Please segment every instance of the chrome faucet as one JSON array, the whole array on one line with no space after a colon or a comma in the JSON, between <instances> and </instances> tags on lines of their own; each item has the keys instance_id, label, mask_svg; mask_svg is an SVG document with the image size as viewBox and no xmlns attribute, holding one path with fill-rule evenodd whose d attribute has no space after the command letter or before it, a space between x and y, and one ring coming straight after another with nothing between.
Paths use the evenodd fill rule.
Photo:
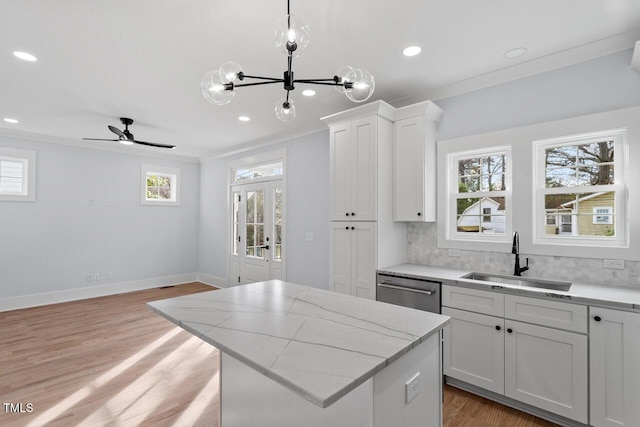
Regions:
<instances>
[{"instance_id":1,"label":"chrome faucet","mask_svg":"<svg viewBox=\"0 0 640 427\"><path fill-rule=\"evenodd\" d=\"M519 239L519 234L517 231L513 233L512 254L515 254L515 258L514 273L515 276L521 276L522 272L529 270L529 260L530 259L526 258L526 267L520 267Z\"/></svg>"}]
</instances>

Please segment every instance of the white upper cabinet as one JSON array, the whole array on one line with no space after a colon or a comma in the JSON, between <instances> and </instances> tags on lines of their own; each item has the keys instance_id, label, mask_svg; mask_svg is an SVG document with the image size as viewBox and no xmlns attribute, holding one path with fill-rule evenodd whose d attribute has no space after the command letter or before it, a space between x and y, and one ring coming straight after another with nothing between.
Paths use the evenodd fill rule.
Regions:
<instances>
[{"instance_id":1,"label":"white upper cabinet","mask_svg":"<svg viewBox=\"0 0 640 427\"><path fill-rule=\"evenodd\" d=\"M394 203L394 221L417 221L432 222L436 220L436 127L444 112L437 105L430 101L420 103L397 110L394 126L394 181L393 185Z\"/></svg>"},{"instance_id":2,"label":"white upper cabinet","mask_svg":"<svg viewBox=\"0 0 640 427\"><path fill-rule=\"evenodd\" d=\"M331 206L332 220L362 221L376 220L377 172L377 145L378 135L377 124L378 120L377 116L373 116L333 126L330 131L330 140L332 205Z\"/></svg>"}]
</instances>

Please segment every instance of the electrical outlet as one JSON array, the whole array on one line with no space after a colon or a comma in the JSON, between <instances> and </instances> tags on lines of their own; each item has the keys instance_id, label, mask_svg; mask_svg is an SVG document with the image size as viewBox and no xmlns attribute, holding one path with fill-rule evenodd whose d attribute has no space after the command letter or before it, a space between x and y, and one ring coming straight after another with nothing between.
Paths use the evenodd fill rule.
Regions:
<instances>
[{"instance_id":1,"label":"electrical outlet","mask_svg":"<svg viewBox=\"0 0 640 427\"><path fill-rule=\"evenodd\" d=\"M112 280L113 278L112 272L107 272L106 275L106 280Z\"/></svg>"},{"instance_id":2,"label":"electrical outlet","mask_svg":"<svg viewBox=\"0 0 640 427\"><path fill-rule=\"evenodd\" d=\"M87 274L86 276L86 280L87 282L91 282L92 280L92 276L91 274Z\"/></svg>"},{"instance_id":3,"label":"electrical outlet","mask_svg":"<svg viewBox=\"0 0 640 427\"><path fill-rule=\"evenodd\" d=\"M314 232L306 232L306 236L305 237L306 241L311 242L315 241L315 236Z\"/></svg>"},{"instance_id":4,"label":"electrical outlet","mask_svg":"<svg viewBox=\"0 0 640 427\"><path fill-rule=\"evenodd\" d=\"M611 269L623 269L625 268L624 264L624 260L612 259L604 259L603 266L604 268Z\"/></svg>"},{"instance_id":5,"label":"electrical outlet","mask_svg":"<svg viewBox=\"0 0 640 427\"><path fill-rule=\"evenodd\" d=\"M92 278L93 281L99 281L100 279L100 274L98 273L93 273Z\"/></svg>"},{"instance_id":6,"label":"electrical outlet","mask_svg":"<svg viewBox=\"0 0 640 427\"><path fill-rule=\"evenodd\" d=\"M461 255L461 253L459 249L448 249L448 256L451 257L460 257Z\"/></svg>"},{"instance_id":7,"label":"electrical outlet","mask_svg":"<svg viewBox=\"0 0 640 427\"><path fill-rule=\"evenodd\" d=\"M406 404L412 400L419 394L420 390L420 372L417 372L405 385Z\"/></svg>"}]
</instances>

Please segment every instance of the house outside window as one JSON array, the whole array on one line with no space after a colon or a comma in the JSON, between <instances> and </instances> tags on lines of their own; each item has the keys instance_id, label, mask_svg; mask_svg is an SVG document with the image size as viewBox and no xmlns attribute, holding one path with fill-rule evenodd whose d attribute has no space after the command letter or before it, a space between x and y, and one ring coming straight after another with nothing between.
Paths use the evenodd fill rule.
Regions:
<instances>
[{"instance_id":1,"label":"house outside window","mask_svg":"<svg viewBox=\"0 0 640 427\"><path fill-rule=\"evenodd\" d=\"M501 241L507 239L511 228L510 220L511 216L510 203L511 168L510 147L499 147L482 150L452 153L448 154L449 170L449 193L447 222L448 238L452 240Z\"/></svg>"},{"instance_id":2,"label":"house outside window","mask_svg":"<svg viewBox=\"0 0 640 427\"><path fill-rule=\"evenodd\" d=\"M0 201L35 201L35 185L36 155L35 151L2 147L0 147Z\"/></svg>"},{"instance_id":3,"label":"house outside window","mask_svg":"<svg viewBox=\"0 0 640 427\"><path fill-rule=\"evenodd\" d=\"M143 164L141 170L141 204L145 205L168 206L180 206L180 201L179 195L180 169L144 164Z\"/></svg>"},{"instance_id":4,"label":"house outside window","mask_svg":"<svg viewBox=\"0 0 640 427\"><path fill-rule=\"evenodd\" d=\"M622 246L626 245L625 214L625 176L626 130L614 130L610 131L585 134L534 142L535 160L534 177L536 189L536 196L534 202L534 243L555 244ZM548 218L554 216L560 219L559 223L550 224Z\"/></svg>"}]
</instances>

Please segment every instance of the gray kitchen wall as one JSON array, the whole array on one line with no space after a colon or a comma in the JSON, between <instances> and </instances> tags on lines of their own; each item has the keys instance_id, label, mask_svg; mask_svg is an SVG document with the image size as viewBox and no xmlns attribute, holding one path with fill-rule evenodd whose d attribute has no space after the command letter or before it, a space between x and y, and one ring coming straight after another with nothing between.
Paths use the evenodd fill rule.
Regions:
<instances>
[{"instance_id":1,"label":"gray kitchen wall","mask_svg":"<svg viewBox=\"0 0 640 427\"><path fill-rule=\"evenodd\" d=\"M327 289L329 282L329 248L330 242L329 223L329 131L322 131L231 156L222 157L201 163L200 241L199 246L199 270L202 280L213 285L225 286L228 278L227 259L229 241L228 224L228 179L229 163L250 155L279 150L286 150L286 234L287 280L295 283ZM306 232L314 232L315 240L311 242L306 240Z\"/></svg>"},{"instance_id":2,"label":"gray kitchen wall","mask_svg":"<svg viewBox=\"0 0 640 427\"><path fill-rule=\"evenodd\" d=\"M550 72L462 95L435 101L445 112L438 133L438 141L465 136L482 134L487 132L579 116L640 105L640 74L630 68L632 51L628 50L601 58ZM460 256L449 256L447 250L438 248L437 227L445 225L437 223L411 223L408 229L408 262L511 274L513 267L513 254L500 252L461 250ZM531 256L531 270L525 274L538 277L588 283L640 287L640 262L626 260L624 270L604 269L602 258L579 258L571 256L571 250L567 249L567 256ZM640 220L636 212L631 212L631 227L640 227ZM632 181L630 191L638 191L636 182Z\"/></svg>"},{"instance_id":3,"label":"gray kitchen wall","mask_svg":"<svg viewBox=\"0 0 640 427\"><path fill-rule=\"evenodd\" d=\"M198 243L199 165L196 161L187 161L87 148L76 146L0 135L0 146L33 150L37 152L36 202L0 202L0 309L49 303L196 280ZM179 168L181 172L181 205L176 207L143 206L140 202L142 163ZM99 274L98 280L87 281L87 274Z\"/></svg>"}]
</instances>

